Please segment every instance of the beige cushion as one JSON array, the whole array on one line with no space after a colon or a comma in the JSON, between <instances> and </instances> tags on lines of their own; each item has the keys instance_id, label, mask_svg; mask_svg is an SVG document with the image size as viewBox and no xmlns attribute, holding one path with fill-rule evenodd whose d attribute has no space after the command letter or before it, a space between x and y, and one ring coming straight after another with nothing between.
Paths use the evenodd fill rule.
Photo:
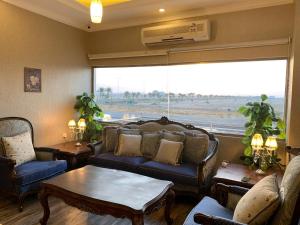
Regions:
<instances>
[{"instance_id":1,"label":"beige cushion","mask_svg":"<svg viewBox=\"0 0 300 225\"><path fill-rule=\"evenodd\" d=\"M141 146L142 136L140 135L134 135L120 134L119 138L119 142L118 149L116 155L121 156L142 156L141 150Z\"/></svg>"},{"instance_id":2,"label":"beige cushion","mask_svg":"<svg viewBox=\"0 0 300 225\"><path fill-rule=\"evenodd\" d=\"M183 148L183 143L181 142L177 142L171 141L164 139L162 139L160 143L159 149L156 156L154 160L158 162L166 163L169 164L173 165L177 165L179 164L179 160L181 156Z\"/></svg>"},{"instance_id":3,"label":"beige cushion","mask_svg":"<svg viewBox=\"0 0 300 225\"><path fill-rule=\"evenodd\" d=\"M263 225L267 223L278 207L280 203L280 197L278 192L278 188L276 175L271 175L266 177L261 180L256 184L241 198L236 207L234 213L233 220L238 222L247 224L252 225Z\"/></svg>"},{"instance_id":4,"label":"beige cushion","mask_svg":"<svg viewBox=\"0 0 300 225\"><path fill-rule=\"evenodd\" d=\"M34 160L36 160L36 157L32 141L30 132L26 132L19 135L11 137L2 137L2 142L5 150L5 154L7 158L11 159L16 161L16 166L20 165L27 162Z\"/></svg>"},{"instance_id":5,"label":"beige cushion","mask_svg":"<svg viewBox=\"0 0 300 225\"><path fill-rule=\"evenodd\" d=\"M120 136L121 134L134 135L140 135L141 133L142 132L138 129L133 129L127 128L121 127L123 128L118 128L117 131L117 140L115 146L115 151L114 149L115 155L118 151L119 147L119 142Z\"/></svg>"},{"instance_id":6,"label":"beige cushion","mask_svg":"<svg viewBox=\"0 0 300 225\"><path fill-rule=\"evenodd\" d=\"M149 133L143 132L142 137L142 142L141 151L144 157L151 159L155 158L156 155L158 150L162 133L160 132Z\"/></svg>"},{"instance_id":7,"label":"beige cushion","mask_svg":"<svg viewBox=\"0 0 300 225\"><path fill-rule=\"evenodd\" d=\"M198 164L207 156L209 139L207 135L205 134L199 135L201 134L195 134L186 132L185 135L185 143L183 153L183 161L185 162Z\"/></svg>"},{"instance_id":8,"label":"beige cushion","mask_svg":"<svg viewBox=\"0 0 300 225\"><path fill-rule=\"evenodd\" d=\"M297 199L299 197L300 191L300 156L296 156L298 157L293 158L287 166L280 187L280 194L282 203L273 220L272 225L288 225L291 223L292 215L294 211Z\"/></svg>"},{"instance_id":9,"label":"beige cushion","mask_svg":"<svg viewBox=\"0 0 300 225\"><path fill-rule=\"evenodd\" d=\"M105 152L114 152L117 144L118 138L118 133L117 135L118 127L114 126L108 126L104 128L103 133L103 144L105 147Z\"/></svg>"}]
</instances>

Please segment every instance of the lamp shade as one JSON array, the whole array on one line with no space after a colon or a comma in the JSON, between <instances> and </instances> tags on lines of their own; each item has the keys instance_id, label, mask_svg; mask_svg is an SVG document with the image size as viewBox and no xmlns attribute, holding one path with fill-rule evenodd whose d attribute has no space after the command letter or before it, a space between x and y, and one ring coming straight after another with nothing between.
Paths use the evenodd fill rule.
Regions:
<instances>
[{"instance_id":1,"label":"lamp shade","mask_svg":"<svg viewBox=\"0 0 300 225\"><path fill-rule=\"evenodd\" d=\"M101 0L91 0L90 9L90 15L92 23L100 23L102 22L103 10L103 6Z\"/></svg>"},{"instance_id":2,"label":"lamp shade","mask_svg":"<svg viewBox=\"0 0 300 225\"><path fill-rule=\"evenodd\" d=\"M276 150L278 147L277 141L275 136L269 136L266 141L265 145L268 149L272 150Z\"/></svg>"},{"instance_id":3,"label":"lamp shade","mask_svg":"<svg viewBox=\"0 0 300 225\"><path fill-rule=\"evenodd\" d=\"M81 129L85 129L86 127L86 123L84 119L80 119L78 122L78 127Z\"/></svg>"},{"instance_id":4,"label":"lamp shade","mask_svg":"<svg viewBox=\"0 0 300 225\"><path fill-rule=\"evenodd\" d=\"M70 120L68 123L68 127L71 128L75 128L76 127L76 123L75 120Z\"/></svg>"},{"instance_id":5,"label":"lamp shade","mask_svg":"<svg viewBox=\"0 0 300 225\"><path fill-rule=\"evenodd\" d=\"M251 146L254 148L261 148L263 145L263 141L264 143L262 136L263 135L256 133L258 134L256 134L252 137Z\"/></svg>"}]
</instances>

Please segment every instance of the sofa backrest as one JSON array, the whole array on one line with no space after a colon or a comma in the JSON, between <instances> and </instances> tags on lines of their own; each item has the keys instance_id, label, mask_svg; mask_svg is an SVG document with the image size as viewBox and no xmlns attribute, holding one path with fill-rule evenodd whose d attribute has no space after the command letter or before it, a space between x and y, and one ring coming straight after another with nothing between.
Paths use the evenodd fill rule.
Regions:
<instances>
[{"instance_id":1,"label":"sofa backrest","mask_svg":"<svg viewBox=\"0 0 300 225\"><path fill-rule=\"evenodd\" d=\"M211 142L216 140L213 134L212 134L205 130L201 128L196 128L195 126L191 125L187 125L177 122L168 120L168 118L166 117L162 117L161 119L157 120L142 121L134 122L130 122L124 126L130 128L135 129L139 129L142 131L148 132L152 132L164 130L171 131L186 131L197 134L207 134Z\"/></svg>"},{"instance_id":2,"label":"sofa backrest","mask_svg":"<svg viewBox=\"0 0 300 225\"><path fill-rule=\"evenodd\" d=\"M280 192L281 200L281 204L273 220L272 225L291 225L298 224L300 213L300 155L291 160L286 169L280 186L279 188Z\"/></svg>"},{"instance_id":3,"label":"sofa backrest","mask_svg":"<svg viewBox=\"0 0 300 225\"><path fill-rule=\"evenodd\" d=\"M31 134L32 140L32 144L34 140L33 129L32 124L27 120L23 118L15 117L7 117L5 118L0 118L0 156L3 156L4 154L4 148L2 144L1 138L4 137L10 137L29 131Z\"/></svg>"}]
</instances>

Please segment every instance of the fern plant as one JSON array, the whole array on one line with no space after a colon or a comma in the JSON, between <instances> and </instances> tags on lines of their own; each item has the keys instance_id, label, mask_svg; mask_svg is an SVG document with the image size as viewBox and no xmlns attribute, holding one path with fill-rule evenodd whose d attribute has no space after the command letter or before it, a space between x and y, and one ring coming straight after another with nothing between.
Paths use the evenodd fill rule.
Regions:
<instances>
[{"instance_id":1,"label":"fern plant","mask_svg":"<svg viewBox=\"0 0 300 225\"><path fill-rule=\"evenodd\" d=\"M246 128L242 142L245 145L244 154L241 158L248 165L252 165L253 163L252 151L251 142L253 135L257 133L261 134L265 141L268 136L276 135L278 139L285 139L285 124L283 120L279 117L276 114L273 107L267 102L268 98L267 95L262 94L260 102L250 102L245 105L240 107L238 111L248 119L248 121L245 125L245 129ZM273 160L278 161L278 158Z\"/></svg>"},{"instance_id":2,"label":"fern plant","mask_svg":"<svg viewBox=\"0 0 300 225\"><path fill-rule=\"evenodd\" d=\"M104 114L100 108L94 100L95 96L92 94L89 96L86 92L81 95L76 97L76 102L74 108L80 115L80 120L81 118L85 119L86 123L86 130L84 134L84 140L94 142L92 141L97 141L100 137L101 132L102 128L101 124L97 121L96 122L95 117L102 118L103 118Z\"/></svg>"}]
</instances>

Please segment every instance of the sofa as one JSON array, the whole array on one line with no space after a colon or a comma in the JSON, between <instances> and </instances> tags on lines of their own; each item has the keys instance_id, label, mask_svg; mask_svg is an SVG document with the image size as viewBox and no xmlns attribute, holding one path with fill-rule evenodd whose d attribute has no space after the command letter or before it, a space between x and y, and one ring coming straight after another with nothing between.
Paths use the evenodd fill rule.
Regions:
<instances>
[{"instance_id":1,"label":"sofa","mask_svg":"<svg viewBox=\"0 0 300 225\"><path fill-rule=\"evenodd\" d=\"M201 159L202 160L194 161L198 154L197 152L192 152L191 156L185 155L183 156L179 165L174 165L158 162L144 155L136 157L128 156L120 156L116 155L113 146L117 140L115 130L105 127L102 136L102 141L88 145L92 148L94 155L89 158L89 164L95 166L126 171L140 174L159 179L172 181L175 184L174 187L176 194L191 195L200 198L210 190L211 183L211 179L216 170L216 166L218 147L218 141L213 134L210 133L205 130L191 125L186 125L178 122L170 121L167 117L163 117L158 120L154 120L133 122L123 125L123 128L133 132L138 130L144 133L159 132L183 132L190 135L205 135L207 138L207 142L205 154ZM199 146L189 146L196 149Z\"/></svg>"}]
</instances>

